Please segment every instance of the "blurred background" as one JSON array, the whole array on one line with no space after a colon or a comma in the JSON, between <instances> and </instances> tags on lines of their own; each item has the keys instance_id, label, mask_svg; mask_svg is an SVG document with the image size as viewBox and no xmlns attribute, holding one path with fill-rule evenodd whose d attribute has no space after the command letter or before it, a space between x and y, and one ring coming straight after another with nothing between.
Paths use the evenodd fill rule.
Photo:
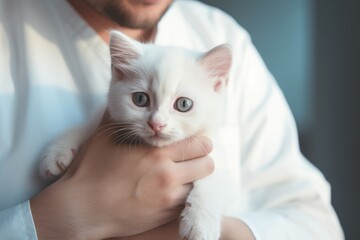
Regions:
<instances>
[{"instance_id":1,"label":"blurred background","mask_svg":"<svg viewBox=\"0 0 360 240\"><path fill-rule=\"evenodd\" d=\"M296 119L300 137L301 148L305 156L322 171L332 187L332 201L348 240L360 240L360 0L202 0L206 3L218 7L233 16L250 34L255 45L282 89Z\"/></svg>"}]
</instances>

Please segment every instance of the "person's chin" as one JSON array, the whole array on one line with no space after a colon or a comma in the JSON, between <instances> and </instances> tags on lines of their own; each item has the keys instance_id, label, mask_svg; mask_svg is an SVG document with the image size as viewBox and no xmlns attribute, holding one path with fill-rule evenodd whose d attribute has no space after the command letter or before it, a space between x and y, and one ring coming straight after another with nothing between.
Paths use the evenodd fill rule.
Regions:
<instances>
[{"instance_id":1,"label":"person's chin","mask_svg":"<svg viewBox=\"0 0 360 240\"><path fill-rule=\"evenodd\" d=\"M158 3L162 1L160 0L136 0L137 3L148 5L158 4Z\"/></svg>"}]
</instances>

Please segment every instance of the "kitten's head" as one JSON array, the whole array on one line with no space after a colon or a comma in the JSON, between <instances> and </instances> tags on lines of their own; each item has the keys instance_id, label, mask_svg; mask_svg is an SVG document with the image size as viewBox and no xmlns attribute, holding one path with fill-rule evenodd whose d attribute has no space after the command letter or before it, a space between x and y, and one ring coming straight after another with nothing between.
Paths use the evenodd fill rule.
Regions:
<instances>
[{"instance_id":1,"label":"kitten's head","mask_svg":"<svg viewBox=\"0 0 360 240\"><path fill-rule=\"evenodd\" d=\"M126 129L126 134L139 137L142 141L155 146L163 146L199 134L207 134L218 128L221 119L222 97L227 81L232 60L231 51L229 45L220 45L205 53L200 53L176 47L163 47L139 43L118 32L113 31L111 35L110 48L112 64L112 81L108 101L109 112L113 120L123 125Z\"/></svg>"}]
</instances>

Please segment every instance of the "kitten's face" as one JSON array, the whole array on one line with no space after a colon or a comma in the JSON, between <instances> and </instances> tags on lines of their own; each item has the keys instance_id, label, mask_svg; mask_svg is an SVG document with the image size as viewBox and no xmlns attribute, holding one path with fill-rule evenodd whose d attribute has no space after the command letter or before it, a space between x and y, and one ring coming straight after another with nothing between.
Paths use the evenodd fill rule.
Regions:
<instances>
[{"instance_id":1,"label":"kitten's face","mask_svg":"<svg viewBox=\"0 0 360 240\"><path fill-rule=\"evenodd\" d=\"M222 93L231 61L230 50L226 46L211 55L216 61L205 55L199 58L199 55L183 49L159 47L148 45L140 45L136 46L128 39L122 35L112 34L111 50L113 65L113 79L109 94L109 112L114 120L123 124L128 130L126 134L139 137L148 144L156 146L164 146L197 134L207 134L218 127L221 117ZM216 68L221 59L218 57L224 57L225 65L221 64L220 74L209 71L208 67ZM127 53L125 57L123 51Z\"/></svg>"}]
</instances>

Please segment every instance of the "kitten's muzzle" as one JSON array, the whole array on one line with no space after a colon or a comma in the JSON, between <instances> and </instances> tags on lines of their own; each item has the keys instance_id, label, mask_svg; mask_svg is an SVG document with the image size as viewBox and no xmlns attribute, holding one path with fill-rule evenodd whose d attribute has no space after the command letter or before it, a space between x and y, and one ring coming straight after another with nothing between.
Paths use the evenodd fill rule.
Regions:
<instances>
[{"instance_id":1,"label":"kitten's muzzle","mask_svg":"<svg viewBox=\"0 0 360 240\"><path fill-rule=\"evenodd\" d=\"M148 121L148 124L150 128L151 128L154 133L158 133L159 132L167 126L167 124L159 122L153 121Z\"/></svg>"}]
</instances>

